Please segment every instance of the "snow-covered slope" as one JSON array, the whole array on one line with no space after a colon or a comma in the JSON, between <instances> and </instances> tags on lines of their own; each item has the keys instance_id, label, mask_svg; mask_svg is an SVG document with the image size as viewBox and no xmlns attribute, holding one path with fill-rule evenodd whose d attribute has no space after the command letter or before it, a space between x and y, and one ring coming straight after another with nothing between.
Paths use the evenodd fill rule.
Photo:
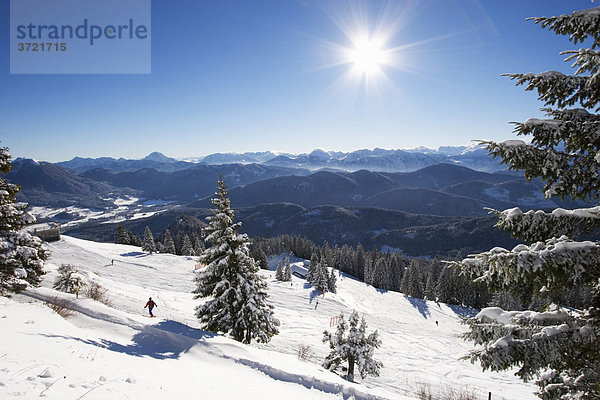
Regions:
<instances>
[{"instance_id":1,"label":"snow-covered slope","mask_svg":"<svg viewBox=\"0 0 600 400\"><path fill-rule=\"evenodd\" d=\"M203 398L228 399L397 399L414 398L419 384L428 384L434 389L469 387L484 398L490 390L494 399L533 399L533 386L524 384L508 373L482 373L478 367L457 359L468 352L470 345L456 337L465 330L459 319L469 310L405 297L398 293L380 291L344 275L338 277L338 293L320 296L296 276L291 283L274 281L274 271L265 271L276 316L281 321L280 334L267 344L246 346L224 337L200 330L193 310L199 301L192 298L194 258L161 254L146 254L131 246L98 243L65 237L61 241L50 245L52 253L42 287L29 290L10 299L0 298L0 398L102 399L188 399ZM323 369L320 364L329 349L321 341L323 329L331 329L332 319L341 313L348 315L354 309L365 315L370 330L379 329L383 344L374 354L384 365L380 377L370 377L354 385ZM112 307L88 299L56 292L50 289L60 263L74 263L87 281L94 280L108 289ZM72 299L76 312L65 320L39 301L57 296ZM157 318L148 318L143 307L149 295L158 303ZM298 346L310 346L309 361L297 360ZM302 260L293 260L298 271L302 270ZM279 261L275 258L269 261L274 267Z\"/></svg>"}]
</instances>

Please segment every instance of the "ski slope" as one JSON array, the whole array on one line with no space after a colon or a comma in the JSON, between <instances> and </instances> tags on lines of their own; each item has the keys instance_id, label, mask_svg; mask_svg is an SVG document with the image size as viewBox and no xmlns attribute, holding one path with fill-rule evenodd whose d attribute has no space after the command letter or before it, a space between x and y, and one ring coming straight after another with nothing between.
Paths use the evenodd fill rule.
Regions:
<instances>
[{"instance_id":1,"label":"ski slope","mask_svg":"<svg viewBox=\"0 0 600 400\"><path fill-rule=\"evenodd\" d=\"M475 392L484 400L490 391L494 399L534 399L534 386L520 381L509 373L482 372L479 366L457 360L472 348L457 336L466 329L460 322L460 317L469 313L469 309L409 298L399 293L378 290L343 274L338 275L338 293L321 296L295 275L291 283L274 281L274 271L263 271L269 284L270 299L281 323L280 333L267 344L244 345L224 337L200 330L193 310L200 300L192 299L194 258L164 254L147 254L132 246L90 242L64 236L62 240L49 245L52 255L46 266L48 272L40 288L30 289L9 299L0 297L0 398L97 399L227 399L414 399L419 385L429 385L434 391L451 388ZM329 349L321 341L323 329L333 330L331 319L343 312L347 316L354 308L364 315L371 331L378 328L383 345L374 354L384 365L381 375L350 383L319 366ZM87 281L94 280L109 290L111 307L87 298L56 292L51 288L61 262L75 265ZM43 304L44 300L56 296L72 299L76 313L64 319ZM149 318L143 308L150 295L158 305L154 310L158 318ZM298 360L298 346L310 346L309 360ZM269 260L273 270L282 255ZM302 269L302 260L292 258L297 269Z\"/></svg>"}]
</instances>

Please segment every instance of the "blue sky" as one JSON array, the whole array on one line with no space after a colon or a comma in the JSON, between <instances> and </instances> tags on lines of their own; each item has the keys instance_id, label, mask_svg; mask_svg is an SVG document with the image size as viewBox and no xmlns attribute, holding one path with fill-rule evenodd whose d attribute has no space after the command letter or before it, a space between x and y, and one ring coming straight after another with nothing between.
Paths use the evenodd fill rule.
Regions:
<instances>
[{"instance_id":1,"label":"blue sky","mask_svg":"<svg viewBox=\"0 0 600 400\"><path fill-rule=\"evenodd\" d=\"M11 149L12 156L51 161L67 160L76 156L140 158L155 150L177 158L221 152L267 151L306 152L316 148L347 151L363 148L409 148L418 146L469 145L473 139L505 140L514 136L509 122L540 115L537 97L499 74L510 72L570 71L557 52L574 47L567 39L541 29L525 17L560 14L595 6L589 0L491 0L371 1L365 2L290 0L253 1L205 0L152 1L152 73L148 75L10 75L9 70L9 0L0 0L0 142ZM364 76L350 73L354 63L343 63L336 48L354 48L350 37L357 28L353 21L360 21L373 32L384 26L392 31L381 49L394 49L394 65L384 65L366 86Z\"/></svg>"}]
</instances>

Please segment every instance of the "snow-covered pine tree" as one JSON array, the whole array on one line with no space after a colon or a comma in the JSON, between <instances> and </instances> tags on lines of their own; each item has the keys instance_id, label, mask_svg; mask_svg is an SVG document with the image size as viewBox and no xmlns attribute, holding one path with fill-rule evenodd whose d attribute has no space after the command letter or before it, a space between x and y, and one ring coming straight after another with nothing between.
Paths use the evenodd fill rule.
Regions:
<instances>
[{"instance_id":1,"label":"snow-covered pine tree","mask_svg":"<svg viewBox=\"0 0 600 400\"><path fill-rule=\"evenodd\" d=\"M142 238L141 238L139 233L137 234L130 234L131 239L130 244L134 246L141 247L143 246L143 243Z\"/></svg>"},{"instance_id":2,"label":"snow-covered pine tree","mask_svg":"<svg viewBox=\"0 0 600 400\"><path fill-rule=\"evenodd\" d=\"M401 285L401 290L405 295L416 298L424 298L424 279L421 266L417 260L411 260L409 266L405 272L403 278Z\"/></svg>"},{"instance_id":3,"label":"snow-covered pine tree","mask_svg":"<svg viewBox=\"0 0 600 400\"><path fill-rule=\"evenodd\" d=\"M149 227L147 225L145 228L142 247L142 250L147 252L152 253L157 251L156 246L153 235Z\"/></svg>"},{"instance_id":4,"label":"snow-covered pine tree","mask_svg":"<svg viewBox=\"0 0 600 400\"><path fill-rule=\"evenodd\" d=\"M385 289L392 289L393 278L392 280L393 273L391 268L391 264L392 258L389 253L385 257L381 257L376 260L373 267L372 285L378 288Z\"/></svg>"},{"instance_id":5,"label":"snow-covered pine tree","mask_svg":"<svg viewBox=\"0 0 600 400\"><path fill-rule=\"evenodd\" d=\"M368 375L378 376L382 363L373 358L374 349L379 347L381 344L377 330L367 336L366 331L367 325L364 318L360 318L358 313L355 309L350 316L347 324L343 314L340 316L335 334L324 331L323 342L328 342L331 350L329 354L325 359L322 365L329 370L335 371L339 368L347 374L347 379L352 382L354 378L355 365L363 379ZM341 365L346 362L348 363L348 368Z\"/></svg>"},{"instance_id":6,"label":"snow-covered pine tree","mask_svg":"<svg viewBox=\"0 0 600 400\"><path fill-rule=\"evenodd\" d=\"M278 327L280 323L274 316L273 311L273 306L267 302L268 295L267 290L267 285L263 278L258 273L260 268L249 255L249 251L246 246L246 256L253 262L249 262L246 271L245 281L241 287L242 310L235 323L232 331L232 335L235 339L244 343L249 344L254 338L257 342L266 343L270 341L271 337L279 333Z\"/></svg>"},{"instance_id":7,"label":"snow-covered pine tree","mask_svg":"<svg viewBox=\"0 0 600 400\"><path fill-rule=\"evenodd\" d=\"M175 235L174 237L174 241L177 255L182 255L181 251L184 238L187 234L182 230L177 230ZM178 222L180 221L179 219Z\"/></svg>"},{"instance_id":8,"label":"snow-covered pine tree","mask_svg":"<svg viewBox=\"0 0 600 400\"><path fill-rule=\"evenodd\" d=\"M518 367L517 375L526 380L537 377L538 396L543 399L600 399L600 278L600 241L577 241L578 233L600 226L600 206L591 208L568 211L559 208L552 212L536 211L524 212L517 208L495 213L499 218L498 226L526 242L510 250L495 248L487 252L471 256L459 263L465 273L497 291L504 290L524 301L539 294L557 304L572 288L590 288L592 296L577 310L556 306L547 307L546 312L520 311L505 312L499 308L484 309L469 322L470 330L465 336L484 347L470 354L471 361L479 361L484 369L499 370ZM600 115L594 114L600 106L600 7L555 17L533 18L535 22L557 34L565 35L576 44L590 39L592 47L563 52L576 70L572 76L553 71L549 72L507 75L528 90L537 90L549 119L531 119L514 125L517 135L532 136L530 144L516 139L501 143L484 142L491 155L499 157L513 170L523 170L526 178L542 177L545 195L576 198L597 201L600 194Z\"/></svg>"},{"instance_id":9,"label":"snow-covered pine tree","mask_svg":"<svg viewBox=\"0 0 600 400\"><path fill-rule=\"evenodd\" d=\"M328 267L333 265L333 254L332 250L327 241L326 240L323 246L322 245L320 261Z\"/></svg>"},{"instance_id":10,"label":"snow-covered pine tree","mask_svg":"<svg viewBox=\"0 0 600 400\"><path fill-rule=\"evenodd\" d=\"M468 284L468 280L463 276L454 268L448 266L442 269L436 287L436 300L444 303L460 305L464 303L463 298L464 289Z\"/></svg>"},{"instance_id":11,"label":"snow-covered pine tree","mask_svg":"<svg viewBox=\"0 0 600 400\"><path fill-rule=\"evenodd\" d=\"M199 234L197 232L193 232L191 239L192 245L195 255L198 255L202 253L205 249L204 245L201 239Z\"/></svg>"},{"instance_id":12,"label":"snow-covered pine tree","mask_svg":"<svg viewBox=\"0 0 600 400\"><path fill-rule=\"evenodd\" d=\"M311 257L305 278L308 282L312 284L317 272L317 268L319 263L319 259L315 251L312 255Z\"/></svg>"},{"instance_id":13,"label":"snow-covered pine tree","mask_svg":"<svg viewBox=\"0 0 600 400\"><path fill-rule=\"evenodd\" d=\"M353 275L360 280L364 279L364 267L367 262L367 255L363 248L360 242L357 246L357 250L353 261L353 271L354 269Z\"/></svg>"},{"instance_id":14,"label":"snow-covered pine tree","mask_svg":"<svg viewBox=\"0 0 600 400\"><path fill-rule=\"evenodd\" d=\"M324 263L318 262L317 266L313 275L313 279L311 283L314 287L321 291L324 294L328 289L328 283L329 275L327 267Z\"/></svg>"},{"instance_id":15,"label":"snow-covered pine tree","mask_svg":"<svg viewBox=\"0 0 600 400\"><path fill-rule=\"evenodd\" d=\"M267 303L266 284L259 274L259 269L255 261L249 254L249 240L247 235L237 233L242 223L234 223L234 212L231 208L226 185L221 176L219 176L216 195L211 201L216 208L211 211L212 215L207 218L209 225L205 230L206 240L212 244L199 256L199 262L207 266L198 272L195 279L197 287L194 291L195 298L209 298L206 302L196 307L196 314L204 329L215 333L219 332L228 333L236 340L248 343L253 339L262 342L268 342L272 336L278 333L279 321L273 316L272 305Z\"/></svg>"},{"instance_id":16,"label":"snow-covered pine tree","mask_svg":"<svg viewBox=\"0 0 600 400\"><path fill-rule=\"evenodd\" d=\"M44 248L40 239L23 230L23 228L35 222L35 218L26 211L28 204L15 201L15 195L21 190L19 186L8 182L0 177L0 296L8 292L17 292L25 288L28 284L37 285L41 280L41 275L45 273L43 269L43 263L49 256L49 252ZM7 147L0 147L0 173L8 173L11 168L10 155Z\"/></svg>"},{"instance_id":17,"label":"snow-covered pine tree","mask_svg":"<svg viewBox=\"0 0 600 400\"><path fill-rule=\"evenodd\" d=\"M251 255L256 261L259 268L264 269L268 269L268 265L267 258L265 253L260 247L256 245L252 245L251 248Z\"/></svg>"},{"instance_id":18,"label":"snow-covered pine tree","mask_svg":"<svg viewBox=\"0 0 600 400\"><path fill-rule=\"evenodd\" d=\"M115 244L131 244L131 238L130 234L127 229L122 225L124 224L118 224L117 228L115 232L114 239Z\"/></svg>"},{"instance_id":19,"label":"snow-covered pine tree","mask_svg":"<svg viewBox=\"0 0 600 400\"><path fill-rule=\"evenodd\" d=\"M190 235L184 234L183 239L181 246L181 255L188 256L195 256L196 254L191 240L189 236Z\"/></svg>"},{"instance_id":20,"label":"snow-covered pine tree","mask_svg":"<svg viewBox=\"0 0 600 400\"><path fill-rule=\"evenodd\" d=\"M62 264L57 270L58 274L54 282L53 288L60 291L68 293L75 293L78 281L78 275L75 266L68 264Z\"/></svg>"},{"instance_id":21,"label":"snow-covered pine tree","mask_svg":"<svg viewBox=\"0 0 600 400\"><path fill-rule=\"evenodd\" d=\"M288 282L292 280L292 272L291 265L289 257L286 259L283 271L283 281L288 281Z\"/></svg>"},{"instance_id":22,"label":"snow-covered pine tree","mask_svg":"<svg viewBox=\"0 0 600 400\"><path fill-rule=\"evenodd\" d=\"M512 296L506 291L500 291L493 294L490 302L489 303L489 307L498 307L504 310L509 311L518 310L522 310L522 307L519 301Z\"/></svg>"},{"instance_id":23,"label":"snow-covered pine tree","mask_svg":"<svg viewBox=\"0 0 600 400\"><path fill-rule=\"evenodd\" d=\"M436 255L429 268L425 285L424 299L429 300L436 300L437 296L436 290L438 281L442 268L442 263L440 259L439 255Z\"/></svg>"},{"instance_id":24,"label":"snow-covered pine tree","mask_svg":"<svg viewBox=\"0 0 600 400\"><path fill-rule=\"evenodd\" d=\"M328 289L330 292L335 293L337 292L337 277L334 269L332 268L328 277L327 283Z\"/></svg>"},{"instance_id":25,"label":"snow-covered pine tree","mask_svg":"<svg viewBox=\"0 0 600 400\"><path fill-rule=\"evenodd\" d=\"M278 263L276 270L275 276L276 280L281 281L285 280L283 278L284 271L283 270L283 264L281 260L279 260Z\"/></svg>"},{"instance_id":26,"label":"snow-covered pine tree","mask_svg":"<svg viewBox=\"0 0 600 400\"><path fill-rule=\"evenodd\" d=\"M174 241L169 229L166 229L164 234L163 241L163 246L164 246L163 250L165 253L176 254L176 250Z\"/></svg>"}]
</instances>

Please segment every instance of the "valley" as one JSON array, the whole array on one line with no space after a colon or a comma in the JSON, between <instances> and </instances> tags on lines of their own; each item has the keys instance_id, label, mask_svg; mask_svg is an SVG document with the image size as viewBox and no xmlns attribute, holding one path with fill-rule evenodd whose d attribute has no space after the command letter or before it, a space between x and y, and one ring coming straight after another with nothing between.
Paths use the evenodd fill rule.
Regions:
<instances>
[{"instance_id":1,"label":"valley","mask_svg":"<svg viewBox=\"0 0 600 400\"><path fill-rule=\"evenodd\" d=\"M195 163L173 159L155 152L141 160L112 159L107 157L96 159L76 159L55 164L24 159L15 160L9 178L23 186L18 199L28 202L39 222L60 225L63 232L85 239L112 242L116 226L121 223L133 232L141 234L147 225L158 235L179 216L188 215L196 219L200 230L208 214L216 180L221 173L229 187L232 204L243 225L242 230L252 236L270 237L285 234L307 237L315 242L383 249L388 248L402 250L406 255L432 257L436 254L451 256L458 252L467 253L483 251L497 245L510 247L518 243L506 234L494 228L495 218L489 215L489 209L520 207L525 209L578 208L585 206L585 202L543 197L538 179L527 182L518 174L500 169L494 172L472 169L457 164L439 163L420 168L420 163L409 163L403 156L440 157L443 153L446 158L469 155L472 165L483 165L485 158L480 149L446 148L442 151L386 151L379 149L350 153L316 151L306 155L293 156L293 160L305 160L285 166L276 165L274 153L219 154L197 159ZM330 165L336 164L331 160L363 160L358 164L375 170L360 169L356 171L324 169L314 171L316 160L325 160ZM403 160L402 169L395 164L388 166L392 171L378 171L373 159L392 157ZM215 164L228 161L243 161L243 163Z\"/></svg>"}]
</instances>

